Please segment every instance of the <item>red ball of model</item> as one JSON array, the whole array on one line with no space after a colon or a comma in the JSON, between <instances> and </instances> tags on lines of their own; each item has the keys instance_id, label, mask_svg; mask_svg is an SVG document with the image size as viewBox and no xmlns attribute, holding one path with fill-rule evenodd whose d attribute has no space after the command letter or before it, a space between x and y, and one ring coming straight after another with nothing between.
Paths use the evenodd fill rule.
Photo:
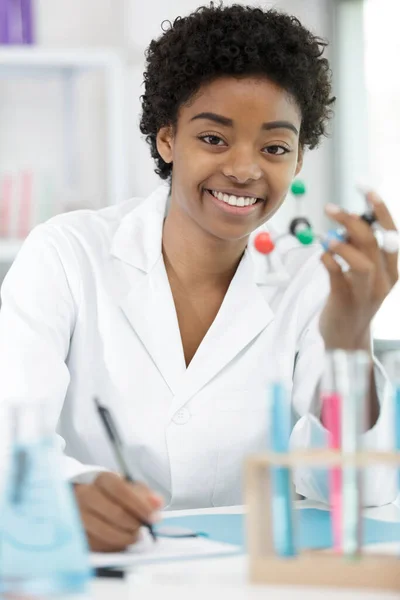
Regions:
<instances>
[{"instance_id":1,"label":"red ball of model","mask_svg":"<svg viewBox=\"0 0 400 600\"><path fill-rule=\"evenodd\" d=\"M254 246L260 253L265 254L270 254L274 250L275 246L270 236L267 232L262 232L257 235L254 240Z\"/></svg>"}]
</instances>

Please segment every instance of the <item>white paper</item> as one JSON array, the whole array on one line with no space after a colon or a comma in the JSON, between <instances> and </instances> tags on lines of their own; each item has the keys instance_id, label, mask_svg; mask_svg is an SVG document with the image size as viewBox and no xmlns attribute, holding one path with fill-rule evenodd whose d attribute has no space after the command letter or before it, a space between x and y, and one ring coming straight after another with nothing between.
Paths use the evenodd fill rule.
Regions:
<instances>
[{"instance_id":1,"label":"white paper","mask_svg":"<svg viewBox=\"0 0 400 600\"><path fill-rule=\"evenodd\" d=\"M238 546L213 541L203 537L185 538L159 538L154 543L150 536L146 531L143 535L142 540L130 547L125 552L109 553L91 553L90 557L91 567L123 567L152 562L200 558L216 556L221 556L241 553L242 549Z\"/></svg>"}]
</instances>

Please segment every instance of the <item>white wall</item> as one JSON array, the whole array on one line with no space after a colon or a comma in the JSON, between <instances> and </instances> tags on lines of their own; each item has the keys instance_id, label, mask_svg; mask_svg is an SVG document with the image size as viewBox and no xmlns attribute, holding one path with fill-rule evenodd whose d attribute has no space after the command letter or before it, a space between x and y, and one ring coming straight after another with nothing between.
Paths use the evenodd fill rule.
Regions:
<instances>
[{"instance_id":1,"label":"white wall","mask_svg":"<svg viewBox=\"0 0 400 600\"><path fill-rule=\"evenodd\" d=\"M81 178L79 187L74 189L72 182L65 188L65 179L62 116L62 97L60 84L55 78L39 82L0 82L0 171L11 163L32 164L55 170L61 180L60 194L70 198L75 205L85 204L99 206L105 202L104 145L104 105L100 78L89 76L82 79L77 88L79 99L76 117L78 121L77 156ZM199 5L202 0L150 0L144 2L137 0L37 0L38 22L38 44L49 47L108 46L127 51L130 60L127 101L129 115L127 153L129 179L128 185L131 195L144 195L150 192L159 181L153 170L153 163L147 146L141 137L137 126L140 112L139 100L144 66L143 51L153 37L160 35L162 21L186 14ZM332 170L332 143L328 140L318 149L307 155L302 175L308 185L307 210L318 229L323 223L322 206L330 197ZM274 2L263 2L262 6L276 6L296 15L316 33L327 38L331 38L331 24L330 13L332 0L281 0ZM278 223L282 224L293 215L294 205L289 202L277 216Z\"/></svg>"},{"instance_id":2,"label":"white wall","mask_svg":"<svg viewBox=\"0 0 400 600\"><path fill-rule=\"evenodd\" d=\"M123 47L126 39L125 32L126 21L125 16L129 8L129 0L35 0L38 17L37 32L40 45L51 47L100 46L110 46Z\"/></svg>"}]
</instances>

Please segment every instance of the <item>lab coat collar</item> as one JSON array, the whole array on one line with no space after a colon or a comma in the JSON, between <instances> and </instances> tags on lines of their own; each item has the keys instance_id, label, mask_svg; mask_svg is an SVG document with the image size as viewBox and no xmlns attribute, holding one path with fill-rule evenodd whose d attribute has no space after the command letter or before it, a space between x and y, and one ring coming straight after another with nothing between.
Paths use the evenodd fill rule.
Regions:
<instances>
[{"instance_id":1,"label":"lab coat collar","mask_svg":"<svg viewBox=\"0 0 400 600\"><path fill-rule=\"evenodd\" d=\"M161 252L162 230L169 190L163 185L123 219L113 239L112 254L140 270L132 273L132 287L120 302L122 310L174 395L171 411L177 410L205 385L263 331L273 318L273 313L268 304L263 286L257 285L255 268L251 251L246 250L215 319L186 370L176 311Z\"/></svg>"},{"instance_id":2,"label":"lab coat collar","mask_svg":"<svg viewBox=\"0 0 400 600\"><path fill-rule=\"evenodd\" d=\"M161 249L162 231L169 192L169 187L164 183L123 218L113 238L111 246L111 255L147 273L155 266L161 255Z\"/></svg>"},{"instance_id":3,"label":"lab coat collar","mask_svg":"<svg viewBox=\"0 0 400 600\"><path fill-rule=\"evenodd\" d=\"M166 184L162 184L138 206L124 217L113 238L111 248L111 255L147 273L155 266L161 255L162 249L161 245L163 224L166 214L166 210L170 187ZM264 285L268 283L269 268L266 262L266 257L258 253L254 248L253 242L256 235L262 231L267 231L273 239L277 237L278 233L273 227L264 225L253 233L250 237L247 251L253 263L254 280L257 284ZM278 248L268 257L273 269L279 271L285 269Z\"/></svg>"}]
</instances>

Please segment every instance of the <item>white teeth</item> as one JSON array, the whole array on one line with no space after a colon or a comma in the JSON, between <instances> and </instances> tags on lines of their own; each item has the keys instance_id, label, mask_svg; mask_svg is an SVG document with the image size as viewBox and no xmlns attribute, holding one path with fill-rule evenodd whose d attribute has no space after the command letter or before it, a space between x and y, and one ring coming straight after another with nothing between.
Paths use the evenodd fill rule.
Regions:
<instances>
[{"instance_id":1,"label":"white teeth","mask_svg":"<svg viewBox=\"0 0 400 600\"><path fill-rule=\"evenodd\" d=\"M225 194L221 192L217 191L210 192L217 198L222 201L230 205L234 206L238 206L240 207L252 205L256 203L257 198L251 197L238 197L234 195Z\"/></svg>"}]
</instances>

